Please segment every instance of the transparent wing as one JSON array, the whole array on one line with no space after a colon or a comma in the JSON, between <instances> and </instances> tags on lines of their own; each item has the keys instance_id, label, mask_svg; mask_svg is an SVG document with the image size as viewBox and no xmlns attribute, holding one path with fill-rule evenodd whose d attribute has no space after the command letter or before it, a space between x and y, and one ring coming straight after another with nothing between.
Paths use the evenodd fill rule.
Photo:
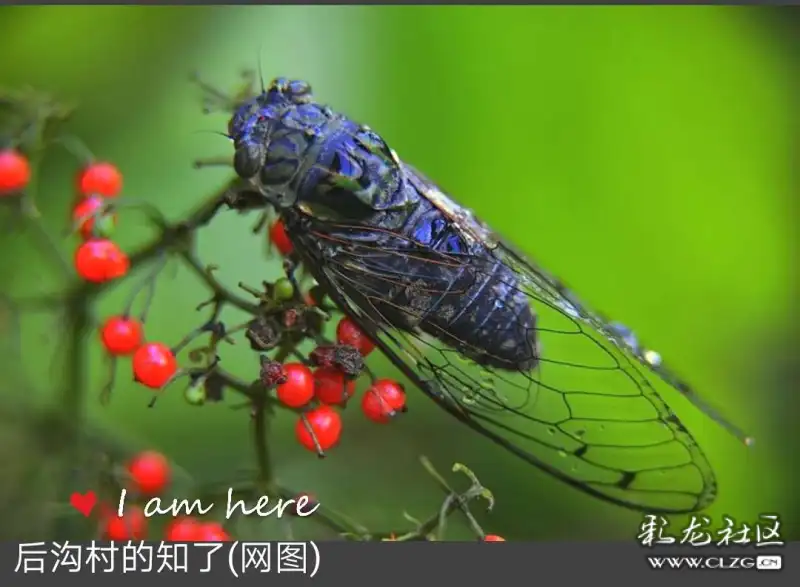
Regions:
<instances>
[{"instance_id":1,"label":"transparent wing","mask_svg":"<svg viewBox=\"0 0 800 587\"><path fill-rule=\"evenodd\" d=\"M409 380L456 418L538 468L587 493L622 506L654 512L687 512L703 509L713 501L717 490L714 474L703 452L645 375L655 373L680 392L699 404L689 387L666 371L656 353L641 348L631 333L585 308L562 284L502 241L492 244L491 258L460 254L444 254L418 244L401 234L393 234L394 247L375 247L370 227L338 224L307 236L314 239L336 239L338 253L312 272L337 305L375 339L380 349ZM514 279L502 284L525 294L536 317L537 366L528 372L482 367L464 356L469 341L453 344L446 332L426 334L412 325L424 324L431 314L449 305L476 280L488 280L487 290L498 284L497 263L511 269ZM410 283L423 303L400 306L386 296L387 288ZM440 270L421 273L419 264L434 264Z\"/></svg>"}]
</instances>

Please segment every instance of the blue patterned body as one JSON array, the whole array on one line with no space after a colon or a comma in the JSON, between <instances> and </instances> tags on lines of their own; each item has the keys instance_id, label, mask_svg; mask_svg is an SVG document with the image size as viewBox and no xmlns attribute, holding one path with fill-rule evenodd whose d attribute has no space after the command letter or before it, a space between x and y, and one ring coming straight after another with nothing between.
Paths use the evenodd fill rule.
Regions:
<instances>
[{"instance_id":1,"label":"blue patterned body","mask_svg":"<svg viewBox=\"0 0 800 587\"><path fill-rule=\"evenodd\" d=\"M528 370L536 365L535 318L526 295L520 291L513 271L494 257L490 243L475 237L476 223L427 179L399 160L380 135L313 100L305 83L278 79L262 94L240 107L231 120L228 130L236 148L235 165L238 175L250 180L259 191L268 195L283 215L289 235L308 266L323 281L332 282L319 273L335 273L337 286L364 312L381 324L409 331L417 329L448 344L479 364L511 370Z\"/></svg>"}]
</instances>

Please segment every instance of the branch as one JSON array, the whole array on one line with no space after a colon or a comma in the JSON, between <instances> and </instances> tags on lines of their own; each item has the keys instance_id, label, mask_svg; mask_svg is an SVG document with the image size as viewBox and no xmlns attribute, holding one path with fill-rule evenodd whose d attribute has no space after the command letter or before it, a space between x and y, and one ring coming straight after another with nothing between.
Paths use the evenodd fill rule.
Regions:
<instances>
[{"instance_id":1,"label":"branch","mask_svg":"<svg viewBox=\"0 0 800 587\"><path fill-rule=\"evenodd\" d=\"M202 264L195 251L197 232L211 222L217 213L226 208L238 211L260 210L259 230L266 218L263 198L253 193L236 177L199 204L181 220L169 222L154 207L121 198L106 202L97 214L127 209L139 209L159 234L129 254L130 271L156 260L155 267L133 291L122 315L129 317L141 293L145 293L141 321L145 322L158 278L170 257L179 259L212 294L198 309L212 306L212 316L171 348L176 355L199 337L209 336L207 345L190 351L189 358L196 365L178 372L190 379L189 390L200 391L206 401L220 401L226 389L245 397L250 410L256 474L245 482L213 484L198 489L203 500L220 499L230 487L252 498L266 495L290 499L299 495L276 483L269 443L272 416L279 409L287 409L273 395L275 384L257 379L249 383L222 369L217 348L223 343L236 344L232 335L246 329L255 358L269 352L274 354L271 360L280 363L293 356L308 364L310 360L299 352L298 344L307 339L319 344L333 344L323 338L321 325L328 316L323 308L309 306L294 273L295 263L284 264L291 295L287 297L275 283L263 282L263 291L239 285L254 296L253 301L229 289L214 276L215 267ZM16 301L0 294L0 310L9 309L6 317L13 338L18 335L19 311L58 310L65 316L65 349L69 358L59 396L60 418L71 432L64 450L75 446L84 413L87 355L86 334L92 326L91 311L98 298L126 280L121 279L99 283L78 280L61 254L59 245L47 234L35 204L35 188L30 189L9 200L16 218L32 229L43 249L69 281L65 289ZM455 491L425 457L420 461L445 495L441 507L422 522L403 514L414 527L373 532L336 510L320 506L314 518L348 540L444 540L448 517L459 512L479 539L485 536L470 510L470 504L480 498L488 501L490 510L494 500L471 471L462 465L453 466L453 471L463 473L471 483L464 492ZM52 107L35 109L25 139L35 178L48 144L69 142L47 134L66 110ZM249 314L253 321L228 330L220 318L227 305ZM202 83L203 88L228 108L246 98L244 89L232 99ZM109 378L100 399L108 402L115 379L116 360L111 357ZM223 164L225 160L199 162L198 166ZM4 105L11 100L0 93L0 100ZM370 378L375 377L365 366L362 371ZM255 323L258 327L257 334L251 333ZM18 107L28 104L23 100Z\"/></svg>"}]
</instances>

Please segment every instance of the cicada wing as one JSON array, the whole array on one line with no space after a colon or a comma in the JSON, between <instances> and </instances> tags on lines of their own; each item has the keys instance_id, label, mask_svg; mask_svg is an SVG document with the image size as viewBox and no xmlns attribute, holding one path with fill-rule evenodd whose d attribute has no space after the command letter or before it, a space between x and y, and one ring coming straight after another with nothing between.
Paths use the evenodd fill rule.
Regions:
<instances>
[{"instance_id":1,"label":"cicada wing","mask_svg":"<svg viewBox=\"0 0 800 587\"><path fill-rule=\"evenodd\" d=\"M374 339L383 353L418 388L457 419L533 465L584 492L625 507L654 512L689 512L706 508L716 496L716 483L711 467L697 443L656 390L641 359L605 321L585 308L557 281L501 241L494 250L494 258L513 270L514 283L505 284L524 293L537 317L535 337L539 345L537 366L529 371L514 371L480 366L440 338L415 328L441 307L437 299L453 294L453 283L437 277L418 285L433 299L419 307L399 307L385 297L386 283L403 283L398 267L406 267L418 278L422 262L461 268L477 279L496 274L483 258L440 253L409 244L392 250L375 247L367 226L338 227L335 236L341 246L337 255L313 272L338 307ZM405 255L403 265L391 257ZM313 238L330 238L321 232Z\"/></svg>"}]
</instances>

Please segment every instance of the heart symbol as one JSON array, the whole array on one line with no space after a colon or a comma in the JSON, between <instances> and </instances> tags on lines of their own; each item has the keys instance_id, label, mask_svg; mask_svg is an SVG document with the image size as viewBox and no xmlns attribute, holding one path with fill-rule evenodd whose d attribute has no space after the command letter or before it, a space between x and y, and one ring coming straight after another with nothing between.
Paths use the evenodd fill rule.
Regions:
<instances>
[{"instance_id":1,"label":"heart symbol","mask_svg":"<svg viewBox=\"0 0 800 587\"><path fill-rule=\"evenodd\" d=\"M85 517L89 516L97 501L96 495L94 491L88 491L87 493L83 494L74 491L70 497L70 504Z\"/></svg>"}]
</instances>

